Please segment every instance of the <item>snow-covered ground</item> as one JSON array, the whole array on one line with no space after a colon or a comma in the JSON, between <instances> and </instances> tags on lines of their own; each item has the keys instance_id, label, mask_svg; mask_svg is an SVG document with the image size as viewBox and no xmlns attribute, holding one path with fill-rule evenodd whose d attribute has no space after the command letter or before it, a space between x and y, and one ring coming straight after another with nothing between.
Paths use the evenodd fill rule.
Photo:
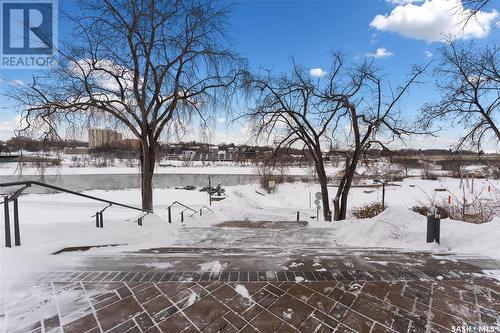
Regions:
<instances>
[{"instance_id":1,"label":"snow-covered ground","mask_svg":"<svg viewBox=\"0 0 500 333\"><path fill-rule=\"evenodd\" d=\"M198 173L209 174L257 174L256 168L252 166L244 167L246 166L227 165L220 163L213 163L215 164L204 166L174 166L157 166L154 173L163 174L194 174ZM118 166L110 167L94 167L90 166L84 167L72 167L68 165L64 165L57 167L49 167L42 171L47 175L79 175L102 174L139 174L141 170L137 167ZM8 176L18 174L17 163L2 163L0 166L0 175ZM36 175L40 174L39 168L27 166L22 169L22 175ZM298 170L290 170L294 173L299 171L298 175L306 174L305 170L300 168L295 168Z\"/></svg>"},{"instance_id":2,"label":"snow-covered ground","mask_svg":"<svg viewBox=\"0 0 500 333\"><path fill-rule=\"evenodd\" d=\"M281 184L275 193L267 194L257 185L250 185L226 187L227 199L212 204L213 214L206 212L201 216L185 212L185 226L206 226L225 221L256 221L261 220L294 221L299 210L302 220L309 221L309 228L326 228L333 229L331 244L348 247L375 247L426 250L478 255L500 258L498 239L500 235L500 217L496 217L492 222L480 225L443 219L441 226L441 244L426 244L425 239L426 219L408 209L415 204L429 202L428 196L439 202L447 200L448 192L435 192L435 188L445 188L452 193L460 194L459 179L444 178L439 181L429 181L417 179L408 179L393 186L388 186L386 193L387 210L375 218L362 220L348 220L340 222L317 222L312 218L315 214L315 208L310 208L309 200L319 189L318 185L301 183ZM209 203L207 193L196 190L156 189L154 194L155 202L155 213L146 217L142 228L135 222L141 214L120 207L111 207L104 212L104 229L95 229L95 219L91 216L106 205L66 194L31 194L23 196L19 199L22 247L1 248L2 280L17 278L27 272L40 269L47 270L58 264L50 254L64 247L77 246L122 244L105 251L120 251L171 245L175 243L179 228L183 228L180 222L180 207L175 207L172 211L173 224L167 223L167 206L176 200L197 210ZM104 191L93 190L84 193L131 205L140 205L140 190ZM381 199L381 190L372 188L353 188L350 197L351 208ZM498 199L500 193L495 189L500 188L500 181L476 180L475 191L481 192L485 199ZM3 226L0 231L0 240L4 239ZM58 257L58 261L65 260L64 256ZM494 189L487 193L487 186ZM227 246L232 246L229 238ZM331 188L332 195L336 188Z\"/></svg>"},{"instance_id":3,"label":"snow-covered ground","mask_svg":"<svg viewBox=\"0 0 500 333\"><path fill-rule=\"evenodd\" d=\"M61 164L57 166L51 165L46 166L43 170L43 175L81 175L104 174L137 174L140 172L139 165L137 160L130 161L121 159L107 159L106 166L97 167L98 162L96 157L89 157L89 155L73 155L61 154L59 155L48 155L48 157L57 158L61 159ZM229 174L250 175L259 174L255 165L250 163L245 164L228 161L212 161L208 162L196 161L163 160L156 163L155 173L160 174L211 174L218 175ZM28 163L21 168L17 162L5 162L0 164L0 176L8 176L20 174L27 175L40 175L41 169ZM360 174L377 172L378 171L402 171L402 167L395 164L391 164L381 161L367 167L363 164L358 166L357 171ZM309 167L303 167L293 166L285 169L285 173L289 175L300 176L307 176L313 174L313 168ZM325 168L328 176L333 176L342 169L342 165L333 165L327 164ZM422 174L421 169L409 169L409 175L418 176ZM441 170L436 166L437 170L431 170L434 174L445 175L449 172ZM74 163L72 159L76 157L88 161L84 164L78 163ZM474 166L471 168L477 168L481 166Z\"/></svg>"}]
</instances>

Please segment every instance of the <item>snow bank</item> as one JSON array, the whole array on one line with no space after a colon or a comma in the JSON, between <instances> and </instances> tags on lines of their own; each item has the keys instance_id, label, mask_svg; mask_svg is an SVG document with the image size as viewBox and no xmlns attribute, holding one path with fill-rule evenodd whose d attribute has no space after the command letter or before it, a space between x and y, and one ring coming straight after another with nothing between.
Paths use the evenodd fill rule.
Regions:
<instances>
[{"instance_id":1,"label":"snow bank","mask_svg":"<svg viewBox=\"0 0 500 333\"><path fill-rule=\"evenodd\" d=\"M225 266L224 264L224 266L218 261L211 261L209 262L203 263L199 265L200 267L199 271L202 272L221 272Z\"/></svg>"},{"instance_id":2,"label":"snow bank","mask_svg":"<svg viewBox=\"0 0 500 333\"><path fill-rule=\"evenodd\" d=\"M350 220L328 223L327 225L336 230L335 240L340 246L349 247L382 247L421 250L446 251L462 254L472 254L491 257L500 259L500 250L497 245L500 237L500 218L496 218L491 222L483 224L475 224L447 219L441 220L440 239L440 244L434 243L426 243L426 217L420 215L411 211L404 206L390 207L375 218L359 220ZM311 224L311 228L325 227L325 223Z\"/></svg>"},{"instance_id":3,"label":"snow bank","mask_svg":"<svg viewBox=\"0 0 500 333\"><path fill-rule=\"evenodd\" d=\"M29 272L57 270L66 266L71 267L79 264L73 261L75 257L64 253L54 256L50 254L63 248L72 247L90 246L117 245L112 247L95 248L90 250L97 254L101 252L111 253L116 252L137 250L145 248L167 246L175 242L178 232L177 227L167 223L155 214L150 214L144 218L142 227L137 225L135 218L143 214L132 213L134 220L113 219L108 213L108 218L104 217L104 228L96 228L91 221L85 222L29 224L22 225L21 232L21 247L4 248L0 249L1 274L0 279L2 283L15 280L21 280ZM2 232L0 238L4 237Z\"/></svg>"}]
</instances>

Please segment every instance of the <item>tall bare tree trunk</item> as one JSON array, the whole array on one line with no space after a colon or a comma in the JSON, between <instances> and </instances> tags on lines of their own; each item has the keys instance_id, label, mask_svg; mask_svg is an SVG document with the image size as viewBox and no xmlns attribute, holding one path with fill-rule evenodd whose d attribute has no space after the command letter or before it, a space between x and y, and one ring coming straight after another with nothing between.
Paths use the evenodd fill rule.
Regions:
<instances>
[{"instance_id":1,"label":"tall bare tree trunk","mask_svg":"<svg viewBox=\"0 0 500 333\"><path fill-rule=\"evenodd\" d=\"M342 220L346 219L347 213L348 199L348 195L351 188L352 183L357 165L357 161L353 161L349 167L349 168L346 181L345 181L341 196L340 197L340 202L339 219Z\"/></svg>"},{"instance_id":2,"label":"tall bare tree trunk","mask_svg":"<svg viewBox=\"0 0 500 333\"><path fill-rule=\"evenodd\" d=\"M141 155L140 154L141 162L141 185L142 207L144 209L153 210L153 183L152 185L154 175L156 148L154 144L150 144L147 139L141 140L142 144Z\"/></svg>"},{"instance_id":3,"label":"tall bare tree trunk","mask_svg":"<svg viewBox=\"0 0 500 333\"><path fill-rule=\"evenodd\" d=\"M358 154L359 153L355 152L350 163L346 167L344 174L339 184L334 202L334 220L337 221L346 219L347 213L348 200L348 196L354 177L357 165L358 159ZM346 164L348 163L348 159L346 157Z\"/></svg>"},{"instance_id":4,"label":"tall bare tree trunk","mask_svg":"<svg viewBox=\"0 0 500 333\"><path fill-rule=\"evenodd\" d=\"M331 221L331 214L329 202L329 197L327 184L328 180L327 178L323 160L321 154L321 150L317 155L319 154L318 158L318 162L316 164L316 171L321 190L322 196L323 217L325 221Z\"/></svg>"},{"instance_id":5,"label":"tall bare tree trunk","mask_svg":"<svg viewBox=\"0 0 500 333\"><path fill-rule=\"evenodd\" d=\"M318 177L320 184L322 196L323 216L324 220L327 221L331 221L331 215L329 201L329 197L327 183L327 179L326 175L318 175Z\"/></svg>"}]
</instances>

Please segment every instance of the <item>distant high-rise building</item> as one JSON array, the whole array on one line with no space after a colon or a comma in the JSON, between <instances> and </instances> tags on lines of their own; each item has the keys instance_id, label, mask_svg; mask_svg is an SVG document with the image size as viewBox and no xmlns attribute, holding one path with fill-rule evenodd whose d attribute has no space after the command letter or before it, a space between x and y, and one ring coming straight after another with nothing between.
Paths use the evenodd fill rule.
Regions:
<instances>
[{"instance_id":1,"label":"distant high-rise building","mask_svg":"<svg viewBox=\"0 0 500 333\"><path fill-rule=\"evenodd\" d=\"M101 147L112 147L117 148L122 139L122 134L114 130L110 129L93 128L89 128L88 131L89 148L91 149Z\"/></svg>"}]
</instances>

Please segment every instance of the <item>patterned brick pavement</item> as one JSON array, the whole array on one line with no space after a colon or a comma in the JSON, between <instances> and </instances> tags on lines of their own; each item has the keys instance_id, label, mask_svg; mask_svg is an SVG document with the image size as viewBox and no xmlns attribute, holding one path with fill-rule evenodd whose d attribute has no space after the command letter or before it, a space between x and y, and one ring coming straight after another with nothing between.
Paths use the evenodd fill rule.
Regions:
<instances>
[{"instance_id":1,"label":"patterned brick pavement","mask_svg":"<svg viewBox=\"0 0 500 333\"><path fill-rule=\"evenodd\" d=\"M6 332L246 332L448 332L455 326L479 324L500 329L500 283L474 272L434 271L413 273L390 271L258 272L229 271L215 272L89 272L48 272L35 275L32 280L16 286L26 290L26 297L7 304L4 323L16 323L6 326Z\"/></svg>"},{"instance_id":2,"label":"patterned brick pavement","mask_svg":"<svg viewBox=\"0 0 500 333\"><path fill-rule=\"evenodd\" d=\"M318 244L323 232L332 232L331 228L303 230L299 224L293 229L282 223L259 223L249 228L247 224L231 222L217 227L185 228L179 238L184 240L177 247L146 249L134 252L107 251L104 247L95 251L62 253L54 256L54 262L62 254L73 266L50 272L37 272L25 280L12 283L0 299L0 333L51 332L124 332L131 333L174 332L355 332L360 333L397 332L452 332L453 327L465 325L472 329L484 328L483 332L500 332L500 283L484 274L483 270L500 270L500 262L488 258L461 256L450 254L379 249L355 249L337 248L326 240ZM219 262L220 271L205 264ZM228 245L227 238L237 239Z\"/></svg>"}]
</instances>

